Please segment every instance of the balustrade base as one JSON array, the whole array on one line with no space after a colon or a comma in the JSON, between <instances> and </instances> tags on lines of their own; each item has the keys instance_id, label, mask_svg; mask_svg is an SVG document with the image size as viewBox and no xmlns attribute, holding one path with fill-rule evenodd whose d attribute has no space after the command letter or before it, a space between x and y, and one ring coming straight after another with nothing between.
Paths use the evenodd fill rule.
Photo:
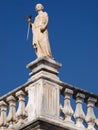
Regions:
<instances>
[{"instance_id":1,"label":"balustrade base","mask_svg":"<svg viewBox=\"0 0 98 130\"><path fill-rule=\"evenodd\" d=\"M17 130L78 130L77 126L76 128L75 125L73 125L69 124L69 125L64 123L63 121L59 119L57 120L53 120L51 116L51 118L41 117L37 118L37 119L30 122L26 123L27 124L19 128L14 129ZM80 130L84 130L86 129L82 129Z\"/></svg>"}]
</instances>

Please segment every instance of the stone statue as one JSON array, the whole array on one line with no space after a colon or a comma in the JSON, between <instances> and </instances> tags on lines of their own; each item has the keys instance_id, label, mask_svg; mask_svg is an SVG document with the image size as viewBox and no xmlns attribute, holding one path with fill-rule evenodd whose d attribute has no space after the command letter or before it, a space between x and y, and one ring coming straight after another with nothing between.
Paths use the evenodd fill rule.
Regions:
<instances>
[{"instance_id":1,"label":"stone statue","mask_svg":"<svg viewBox=\"0 0 98 130\"><path fill-rule=\"evenodd\" d=\"M32 28L33 38L33 42L32 44L35 50L36 54L38 58L43 57L45 57L53 59L51 52L50 45L48 37L48 32L47 28L48 20L48 14L42 10L44 10L44 8L42 4L37 4L35 9L37 9L35 10L39 13L38 14L35 18L34 22L32 22L31 17L28 17L28 22L31 28Z\"/></svg>"}]
</instances>

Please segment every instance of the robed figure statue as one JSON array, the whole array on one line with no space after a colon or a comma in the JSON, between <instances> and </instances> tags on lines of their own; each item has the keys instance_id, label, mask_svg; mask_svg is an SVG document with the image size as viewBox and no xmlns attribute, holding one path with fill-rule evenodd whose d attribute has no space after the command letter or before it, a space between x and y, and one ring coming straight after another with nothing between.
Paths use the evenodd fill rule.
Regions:
<instances>
[{"instance_id":1,"label":"robed figure statue","mask_svg":"<svg viewBox=\"0 0 98 130\"><path fill-rule=\"evenodd\" d=\"M51 52L50 45L48 37L48 32L47 28L48 22L48 14L42 10L44 10L44 8L42 4L37 4L36 6L36 10L38 13L38 14L35 18L34 22L33 23L30 17L28 17L28 21L30 26L32 29L33 36L33 40L32 44L35 50L36 54L38 58L43 57L45 57L53 59Z\"/></svg>"}]
</instances>

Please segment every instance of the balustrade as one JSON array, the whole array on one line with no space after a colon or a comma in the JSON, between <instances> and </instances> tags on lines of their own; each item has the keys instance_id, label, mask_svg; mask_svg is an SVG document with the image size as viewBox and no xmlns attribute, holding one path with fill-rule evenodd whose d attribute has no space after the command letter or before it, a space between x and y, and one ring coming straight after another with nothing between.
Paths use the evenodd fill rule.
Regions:
<instances>
[{"instance_id":1,"label":"balustrade","mask_svg":"<svg viewBox=\"0 0 98 130\"><path fill-rule=\"evenodd\" d=\"M13 130L17 127L19 127L23 124L25 124L27 117L26 108L25 103L26 105L26 98L28 94L24 91L26 90L23 91L23 86L21 90L19 87L19 91L17 88L15 91L10 92L10 95L8 92L8 95L6 95L0 98L0 130Z\"/></svg>"},{"instance_id":2,"label":"balustrade","mask_svg":"<svg viewBox=\"0 0 98 130\"><path fill-rule=\"evenodd\" d=\"M98 110L97 111L95 114L94 109L94 108L98 109L98 103L98 95L93 94L83 90L73 87L69 85L60 84L62 88L62 89L57 93L60 93L60 91L64 98L62 100L64 99L65 100L60 102L64 102L64 106L63 106L60 108L64 116L64 118L60 118L60 116L58 117L62 123L63 122L66 126L67 123L73 124L69 126L72 127L74 124L74 126L77 130L81 129L83 130L87 129L88 130L96 130L94 129L98 128ZM28 89L34 86L29 83L27 85L13 91L9 93L3 97L0 98L0 130L14 130L16 126L17 128L21 125L23 125L27 123L30 115L30 112L27 111L31 109L33 108L28 109L28 105L30 108L30 106L32 107L32 105L30 105L31 101L33 101L31 98L33 97L32 94L35 94L32 88L32 92L30 94L30 89ZM83 106L85 103L86 109L84 112L84 108ZM74 105L70 104L74 101ZM48 100L48 96L47 98L46 102ZM28 99L25 98L29 97L28 98ZM47 95L50 96L52 95ZM33 116L32 119L33 121ZM38 102L38 99L37 100Z\"/></svg>"},{"instance_id":3,"label":"balustrade","mask_svg":"<svg viewBox=\"0 0 98 130\"><path fill-rule=\"evenodd\" d=\"M76 88L73 87L69 85L64 85L66 86L65 89L63 87L61 94L62 92L62 94L64 97L64 107L61 107L61 112L63 113L65 117L64 121L66 121L66 117L70 116L68 117L70 117L69 121L71 121L71 117L75 118L73 119L75 120L73 120L77 128L92 130L95 130L96 129L95 126L98 127L98 114L96 111L97 115L95 115L94 108L96 107L95 103L96 104L97 101L98 103L98 95L95 95L86 91ZM75 111L73 111L73 107L72 109L70 102L72 101L74 100L76 101L76 105L74 104ZM82 106L82 104L85 104L86 106L86 111L87 111L85 114ZM72 99L71 97L70 99L70 95L73 95ZM70 89L67 88L69 87ZM66 95L67 93L67 97Z\"/></svg>"}]
</instances>

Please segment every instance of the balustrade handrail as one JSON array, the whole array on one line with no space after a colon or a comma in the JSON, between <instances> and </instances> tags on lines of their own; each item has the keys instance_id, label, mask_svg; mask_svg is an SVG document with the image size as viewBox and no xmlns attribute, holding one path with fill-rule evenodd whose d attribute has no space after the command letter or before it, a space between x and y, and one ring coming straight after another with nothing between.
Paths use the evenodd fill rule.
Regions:
<instances>
[{"instance_id":1,"label":"balustrade handrail","mask_svg":"<svg viewBox=\"0 0 98 130\"><path fill-rule=\"evenodd\" d=\"M4 100L5 102L5 100L8 96L13 95L14 96L16 92L20 91L21 90L25 91L25 88L31 84L33 82L31 81L29 82L27 82L24 84L11 91L4 95L0 97L0 101Z\"/></svg>"},{"instance_id":2,"label":"balustrade handrail","mask_svg":"<svg viewBox=\"0 0 98 130\"><path fill-rule=\"evenodd\" d=\"M62 94L66 88L73 90L73 96L74 98L76 94L79 93L84 94L85 95L85 99L87 99L89 97L96 98L98 101L98 95L83 89L81 89L72 85L68 84L69 83L59 82L59 85L62 87L61 92ZM31 84L32 82L33 81L29 81L24 84L20 86L6 94L0 97L0 101L5 100L8 96L13 95L14 96L16 92L17 92L22 89L23 90L25 91L25 88ZM98 102L97 100L96 105L98 108Z\"/></svg>"},{"instance_id":3,"label":"balustrade handrail","mask_svg":"<svg viewBox=\"0 0 98 130\"><path fill-rule=\"evenodd\" d=\"M78 93L84 94L85 96L85 101L90 97L95 98L97 100L96 105L97 107L98 105L98 95L83 89L81 89L72 85L65 83L62 82L61 86L62 85L63 86L61 92L62 94L66 88L73 90L73 96L75 99L75 95Z\"/></svg>"}]
</instances>

